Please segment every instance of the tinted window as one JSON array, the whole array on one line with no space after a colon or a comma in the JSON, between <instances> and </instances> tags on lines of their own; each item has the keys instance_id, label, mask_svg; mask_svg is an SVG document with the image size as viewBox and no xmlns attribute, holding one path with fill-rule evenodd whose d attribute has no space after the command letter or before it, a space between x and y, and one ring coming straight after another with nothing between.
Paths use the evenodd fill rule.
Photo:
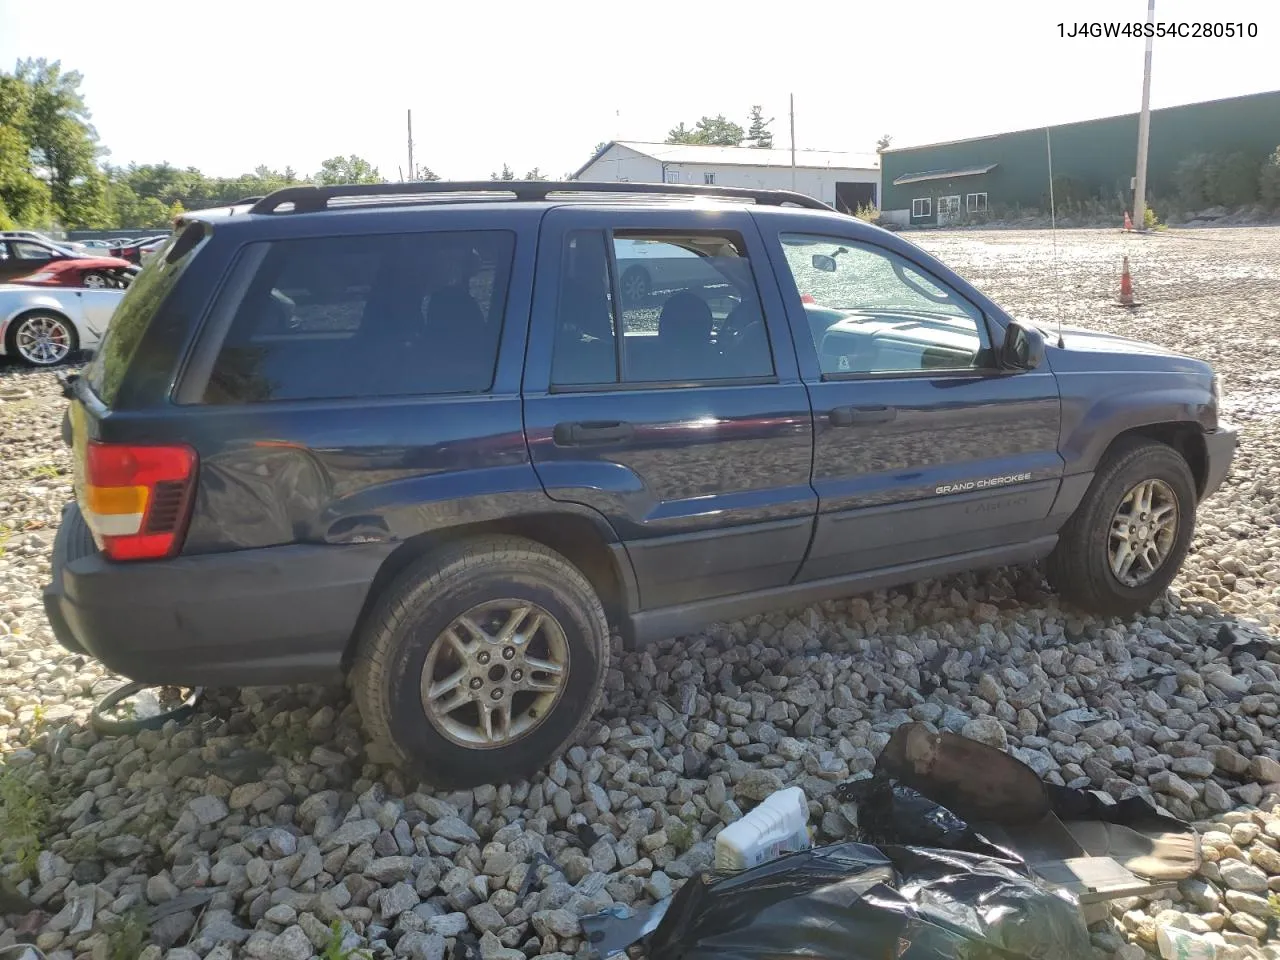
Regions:
<instances>
[{"instance_id":1,"label":"tinted window","mask_svg":"<svg viewBox=\"0 0 1280 960\"><path fill-rule=\"evenodd\" d=\"M732 234L681 236L618 232L614 240L616 267L623 302L622 319L625 382L720 380L773 375L772 357L750 262L741 239Z\"/></svg>"},{"instance_id":2,"label":"tinted window","mask_svg":"<svg viewBox=\"0 0 1280 960\"><path fill-rule=\"evenodd\" d=\"M85 380L104 403L110 405L114 400L127 367L134 355L151 321L185 269L194 259L205 234L205 226L197 221L185 229L195 240L186 249L185 255L173 258L154 257L135 277L113 313L103 341L85 372Z\"/></svg>"},{"instance_id":3,"label":"tinted window","mask_svg":"<svg viewBox=\"0 0 1280 960\"><path fill-rule=\"evenodd\" d=\"M608 256L603 232L572 231L566 236L562 260L557 307L556 339L553 350L552 383L561 386L604 384L617 382L618 376L615 331L616 325L609 279Z\"/></svg>"},{"instance_id":4,"label":"tinted window","mask_svg":"<svg viewBox=\"0 0 1280 960\"><path fill-rule=\"evenodd\" d=\"M489 231L295 240L272 243L237 310L210 377L204 400L211 403L484 392L493 382L514 242L510 232Z\"/></svg>"},{"instance_id":5,"label":"tinted window","mask_svg":"<svg viewBox=\"0 0 1280 960\"><path fill-rule=\"evenodd\" d=\"M967 300L897 254L860 243L818 236L783 234L782 247L808 318L811 333L823 374L860 373L894 373L973 368L983 365L987 343L985 325L980 311Z\"/></svg>"},{"instance_id":6,"label":"tinted window","mask_svg":"<svg viewBox=\"0 0 1280 960\"><path fill-rule=\"evenodd\" d=\"M622 232L614 234L611 266L601 231L582 231L569 234L565 251L553 377L557 385L662 382L698 382L768 377L774 375L773 361L752 270L740 237L732 234L677 235ZM621 358L614 341L621 312ZM614 288L618 291L622 309L615 303Z\"/></svg>"}]
</instances>

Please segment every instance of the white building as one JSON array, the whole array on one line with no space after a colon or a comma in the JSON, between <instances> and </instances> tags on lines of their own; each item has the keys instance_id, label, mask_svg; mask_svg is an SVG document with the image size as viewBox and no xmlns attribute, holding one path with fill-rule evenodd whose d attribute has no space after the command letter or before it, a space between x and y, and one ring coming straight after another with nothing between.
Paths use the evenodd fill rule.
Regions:
<instances>
[{"instance_id":1,"label":"white building","mask_svg":"<svg viewBox=\"0 0 1280 960\"><path fill-rule=\"evenodd\" d=\"M842 212L851 213L863 205L877 206L880 195L880 162L877 154L805 150L797 150L794 174L789 149L674 144L627 141L609 141L572 176L576 180L602 182L638 182L724 185L762 189L792 189L818 199Z\"/></svg>"}]
</instances>

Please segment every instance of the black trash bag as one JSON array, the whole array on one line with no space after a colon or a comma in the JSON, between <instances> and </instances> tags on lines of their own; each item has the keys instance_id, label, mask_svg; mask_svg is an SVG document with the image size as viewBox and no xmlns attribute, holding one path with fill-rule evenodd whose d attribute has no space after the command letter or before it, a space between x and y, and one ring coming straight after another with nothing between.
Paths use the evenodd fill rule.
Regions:
<instances>
[{"instance_id":1,"label":"black trash bag","mask_svg":"<svg viewBox=\"0 0 1280 960\"><path fill-rule=\"evenodd\" d=\"M1017 853L1000 845L977 831L950 810L936 803L910 787L894 782L881 772L870 778L848 781L837 786L836 795L841 802L854 802L858 809L857 839L863 843L920 846L968 852L1003 861L1011 868L1026 874Z\"/></svg>"},{"instance_id":2,"label":"black trash bag","mask_svg":"<svg viewBox=\"0 0 1280 960\"><path fill-rule=\"evenodd\" d=\"M797 853L721 879L701 877L690 880L675 897L649 944L649 956L656 960L772 960L795 955L820 960L1084 960L1092 956L1088 933L1074 904L1043 889L1002 862L962 852L899 846L879 847L847 843Z\"/></svg>"}]
</instances>

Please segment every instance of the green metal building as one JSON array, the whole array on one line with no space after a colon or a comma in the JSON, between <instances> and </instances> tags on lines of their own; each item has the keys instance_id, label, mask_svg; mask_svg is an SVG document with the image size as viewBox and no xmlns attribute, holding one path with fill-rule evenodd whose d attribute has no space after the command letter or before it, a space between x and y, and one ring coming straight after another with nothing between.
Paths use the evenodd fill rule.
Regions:
<instances>
[{"instance_id":1,"label":"green metal building","mask_svg":"<svg viewBox=\"0 0 1280 960\"><path fill-rule=\"evenodd\" d=\"M1136 171L1137 113L923 146L888 149L882 153L882 216L903 226L944 225L958 215L986 216L989 212L1017 209L1048 210L1049 177L1046 132L1052 152L1055 199L1093 197L1131 204L1131 179ZM1280 146L1280 91L1151 110L1147 197L1170 196L1175 170L1182 159L1195 153L1218 154L1242 153L1260 160Z\"/></svg>"}]
</instances>

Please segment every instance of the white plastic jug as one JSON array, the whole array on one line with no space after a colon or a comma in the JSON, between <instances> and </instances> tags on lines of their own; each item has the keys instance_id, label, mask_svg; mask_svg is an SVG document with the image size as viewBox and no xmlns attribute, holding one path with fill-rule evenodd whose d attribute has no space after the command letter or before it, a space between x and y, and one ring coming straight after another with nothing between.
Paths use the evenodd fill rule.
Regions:
<instances>
[{"instance_id":1,"label":"white plastic jug","mask_svg":"<svg viewBox=\"0 0 1280 960\"><path fill-rule=\"evenodd\" d=\"M743 870L784 854L809 848L811 843L807 828L808 809L805 794L801 788L793 787L775 792L747 815L725 828L716 836L715 865L717 870Z\"/></svg>"},{"instance_id":2,"label":"white plastic jug","mask_svg":"<svg viewBox=\"0 0 1280 960\"><path fill-rule=\"evenodd\" d=\"M1213 960L1217 955L1217 948L1213 942L1193 932L1171 927L1159 927L1157 931L1157 944L1161 957L1165 960Z\"/></svg>"}]
</instances>

